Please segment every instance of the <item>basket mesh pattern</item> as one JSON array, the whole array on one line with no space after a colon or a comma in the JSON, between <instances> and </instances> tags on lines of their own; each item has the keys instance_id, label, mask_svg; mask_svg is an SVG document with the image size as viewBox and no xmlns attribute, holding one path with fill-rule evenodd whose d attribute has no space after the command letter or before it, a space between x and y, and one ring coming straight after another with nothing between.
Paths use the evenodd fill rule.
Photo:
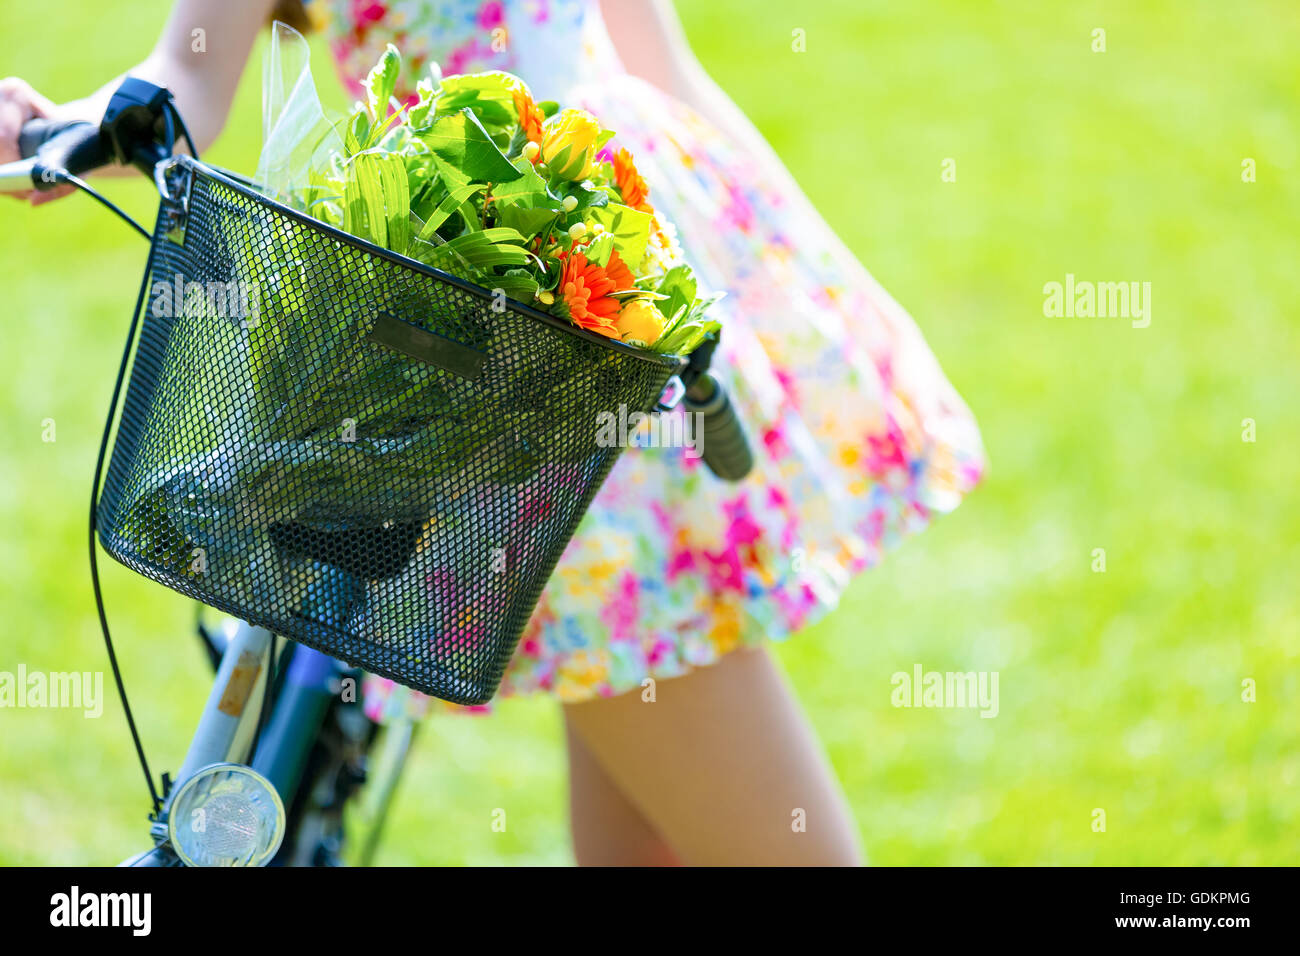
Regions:
<instances>
[{"instance_id":1,"label":"basket mesh pattern","mask_svg":"<svg viewBox=\"0 0 1300 956\"><path fill-rule=\"evenodd\" d=\"M100 542L116 560L177 591L355 665L446 700L474 704L491 698L545 583L620 449L600 440L601 415L649 411L680 364L592 336L307 220L208 169L186 162L191 188L182 242L167 238L161 214L148 265L150 286L111 460L99 504Z\"/></svg>"}]
</instances>

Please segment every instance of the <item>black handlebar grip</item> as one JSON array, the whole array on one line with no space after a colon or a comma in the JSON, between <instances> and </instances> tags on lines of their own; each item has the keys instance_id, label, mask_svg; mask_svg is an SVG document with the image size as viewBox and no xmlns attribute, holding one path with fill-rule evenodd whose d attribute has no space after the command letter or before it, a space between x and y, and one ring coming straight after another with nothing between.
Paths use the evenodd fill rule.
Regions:
<instances>
[{"instance_id":1,"label":"black handlebar grip","mask_svg":"<svg viewBox=\"0 0 1300 956\"><path fill-rule=\"evenodd\" d=\"M28 158L35 155L40 147L47 141L65 130L83 121L75 120L55 120L43 118L35 118L26 122L21 129L18 142L21 158Z\"/></svg>"},{"instance_id":2,"label":"black handlebar grip","mask_svg":"<svg viewBox=\"0 0 1300 956\"><path fill-rule=\"evenodd\" d=\"M727 481L741 481L753 468L753 456L744 427L726 391L711 374L705 373L688 390L683 402L687 410L698 414L695 437L704 461L717 476Z\"/></svg>"},{"instance_id":3,"label":"black handlebar grip","mask_svg":"<svg viewBox=\"0 0 1300 956\"><path fill-rule=\"evenodd\" d=\"M36 156L36 167L33 171L33 185L39 190L49 190L59 183L57 173L61 171L79 176L108 163L109 159L98 125L78 120L53 120L38 118L26 122L19 134L19 150L24 158Z\"/></svg>"}]
</instances>

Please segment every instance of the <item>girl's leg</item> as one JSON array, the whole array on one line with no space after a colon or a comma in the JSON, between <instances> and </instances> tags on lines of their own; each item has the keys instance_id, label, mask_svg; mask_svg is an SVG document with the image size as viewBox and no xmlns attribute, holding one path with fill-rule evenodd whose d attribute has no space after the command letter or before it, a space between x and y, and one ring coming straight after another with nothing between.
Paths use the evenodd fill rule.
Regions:
<instances>
[{"instance_id":1,"label":"girl's leg","mask_svg":"<svg viewBox=\"0 0 1300 956\"><path fill-rule=\"evenodd\" d=\"M640 691L564 707L569 732L597 763L612 791L638 810L648 832L661 834L679 859L689 865L853 865L861 862L854 825L839 786L804 715L766 650L737 650L716 663L680 678L658 682L655 702L644 702ZM613 810L605 809L599 819L617 819Z\"/></svg>"},{"instance_id":2,"label":"girl's leg","mask_svg":"<svg viewBox=\"0 0 1300 956\"><path fill-rule=\"evenodd\" d=\"M566 739L569 757L570 795L570 820L576 860L581 866L675 866L679 861L662 837L608 777L595 758L576 735L570 722L566 720Z\"/></svg>"}]
</instances>

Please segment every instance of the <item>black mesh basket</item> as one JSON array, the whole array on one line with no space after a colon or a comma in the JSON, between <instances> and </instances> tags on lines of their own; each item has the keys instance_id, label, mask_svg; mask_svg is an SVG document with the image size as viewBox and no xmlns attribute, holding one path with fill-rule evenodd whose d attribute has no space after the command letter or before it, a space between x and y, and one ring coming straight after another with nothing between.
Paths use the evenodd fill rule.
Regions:
<instances>
[{"instance_id":1,"label":"black mesh basket","mask_svg":"<svg viewBox=\"0 0 1300 956\"><path fill-rule=\"evenodd\" d=\"M99 501L99 540L118 561L179 592L382 676L452 702L479 703L491 698L546 581L620 450L598 439L602 413L649 412L682 362L605 339L365 242L269 200L234 179L185 158L160 181L165 194L148 264L150 284L112 456Z\"/></svg>"}]
</instances>

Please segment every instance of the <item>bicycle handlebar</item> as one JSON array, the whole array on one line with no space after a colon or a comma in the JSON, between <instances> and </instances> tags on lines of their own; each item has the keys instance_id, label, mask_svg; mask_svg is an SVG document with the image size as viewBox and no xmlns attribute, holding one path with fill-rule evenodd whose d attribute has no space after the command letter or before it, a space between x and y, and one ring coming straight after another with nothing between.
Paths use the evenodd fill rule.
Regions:
<instances>
[{"instance_id":1,"label":"bicycle handlebar","mask_svg":"<svg viewBox=\"0 0 1300 956\"><path fill-rule=\"evenodd\" d=\"M99 126L83 121L59 121L39 118L27 121L20 132L19 145L21 160L0 166L0 192L23 192L33 189L41 191L52 189L62 181L65 173L79 176L107 163L109 159Z\"/></svg>"},{"instance_id":2,"label":"bicycle handlebar","mask_svg":"<svg viewBox=\"0 0 1300 956\"><path fill-rule=\"evenodd\" d=\"M739 481L748 475L753 465L753 457L743 424L738 416L727 392L709 372L703 372L687 390L683 400L686 410L700 414L697 438L704 461L717 477L727 481Z\"/></svg>"},{"instance_id":3,"label":"bicycle handlebar","mask_svg":"<svg viewBox=\"0 0 1300 956\"><path fill-rule=\"evenodd\" d=\"M18 142L21 160L0 166L0 192L45 191L111 163L129 164L151 177L156 164L170 155L177 128L188 137L167 89L136 77L127 76L110 99L102 121L97 124L79 120L32 119L23 125Z\"/></svg>"},{"instance_id":4,"label":"bicycle handlebar","mask_svg":"<svg viewBox=\"0 0 1300 956\"><path fill-rule=\"evenodd\" d=\"M41 147L55 137L70 129L82 126L91 126L88 122L77 120L56 120L44 118L34 118L25 123L20 133L18 142L20 155L24 158L34 157Z\"/></svg>"}]
</instances>

